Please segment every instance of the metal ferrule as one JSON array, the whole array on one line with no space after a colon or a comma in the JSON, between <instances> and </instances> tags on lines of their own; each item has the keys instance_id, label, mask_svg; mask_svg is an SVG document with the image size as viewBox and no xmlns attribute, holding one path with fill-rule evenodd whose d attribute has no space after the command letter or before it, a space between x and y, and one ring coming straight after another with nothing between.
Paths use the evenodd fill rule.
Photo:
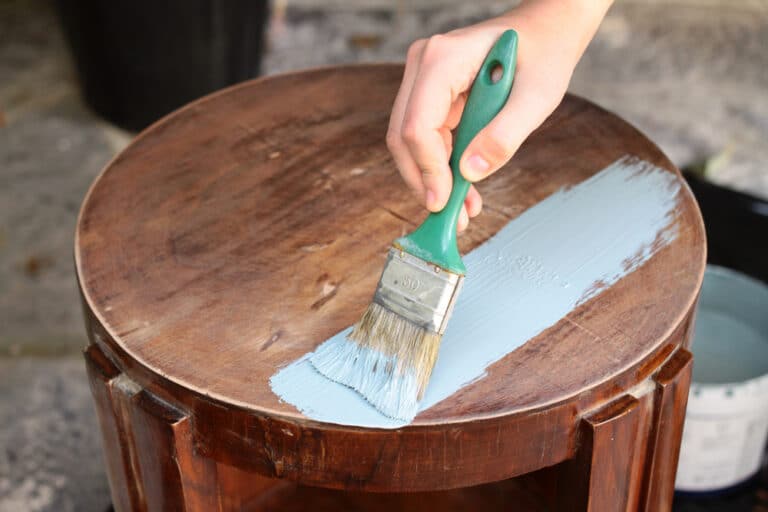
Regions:
<instances>
[{"instance_id":1,"label":"metal ferrule","mask_svg":"<svg viewBox=\"0 0 768 512\"><path fill-rule=\"evenodd\" d=\"M411 322L433 332L443 335L465 276L447 271L396 248L392 248L388 254L387 261L374 296L374 301Z\"/></svg>"}]
</instances>

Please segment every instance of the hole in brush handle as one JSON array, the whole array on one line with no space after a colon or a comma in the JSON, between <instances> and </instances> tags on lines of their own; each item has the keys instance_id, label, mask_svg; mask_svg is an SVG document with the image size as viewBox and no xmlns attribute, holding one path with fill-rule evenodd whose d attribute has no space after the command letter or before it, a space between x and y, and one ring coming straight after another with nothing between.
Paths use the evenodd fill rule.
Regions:
<instances>
[{"instance_id":1,"label":"hole in brush handle","mask_svg":"<svg viewBox=\"0 0 768 512\"><path fill-rule=\"evenodd\" d=\"M494 84L498 82L503 78L504 74L504 69L501 63L495 60L489 67L489 74L488 74L491 84Z\"/></svg>"}]
</instances>

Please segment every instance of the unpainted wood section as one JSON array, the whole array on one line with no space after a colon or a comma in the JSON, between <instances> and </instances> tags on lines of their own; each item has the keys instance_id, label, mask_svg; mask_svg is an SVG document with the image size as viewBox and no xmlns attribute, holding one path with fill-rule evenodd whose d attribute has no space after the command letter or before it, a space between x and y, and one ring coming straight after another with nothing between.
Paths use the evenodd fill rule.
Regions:
<instances>
[{"instance_id":1,"label":"unpainted wood section","mask_svg":"<svg viewBox=\"0 0 768 512\"><path fill-rule=\"evenodd\" d=\"M116 367L98 346L92 344L85 350L85 357L104 441L104 451L115 511L162 510L207 511L216 509L217 497L215 464L198 456L195 451L189 418L178 409L143 390Z\"/></svg>"},{"instance_id":2,"label":"unpainted wood section","mask_svg":"<svg viewBox=\"0 0 768 512\"><path fill-rule=\"evenodd\" d=\"M236 512L258 510L263 509L263 504L272 500L271 496L276 493L284 494L286 488L296 489L296 484L289 481L269 478L256 473L244 471L233 466L222 464L216 464L217 482L217 512ZM309 509L311 504L307 503Z\"/></svg>"},{"instance_id":3,"label":"unpainted wood section","mask_svg":"<svg viewBox=\"0 0 768 512\"><path fill-rule=\"evenodd\" d=\"M421 219L424 211L405 189L383 144L388 114L403 68L381 65L310 71L252 82L193 104L143 134L109 166L90 191L79 220L76 249L78 273L88 308L111 336L105 341L150 372L201 397L289 422L307 423L301 414L272 394L267 381L277 368L310 351L316 344L355 321L370 298L389 242ZM644 266L491 368L489 375L417 417L413 427L458 424L534 410L569 399L627 371L665 343L666 336L684 320L698 288L704 265L703 231L697 208L685 187L679 195L679 237ZM512 218L560 188L580 182L623 155L632 154L677 172L654 145L620 118L570 95L504 169L480 185L487 208L459 243L465 252L488 238Z\"/></svg>"},{"instance_id":4,"label":"unpainted wood section","mask_svg":"<svg viewBox=\"0 0 768 512\"><path fill-rule=\"evenodd\" d=\"M643 435L638 429L641 423L642 411L638 400L628 395L624 395L612 403L581 421L580 440L579 449L574 459L563 464L558 491L558 509L593 512L634 511L632 500L638 495L632 488L638 483L632 481L633 472L632 468L636 467L638 434Z\"/></svg>"},{"instance_id":5,"label":"unpainted wood section","mask_svg":"<svg viewBox=\"0 0 768 512\"><path fill-rule=\"evenodd\" d=\"M202 457L195 445L193 437L193 428L191 419L187 417L179 423L174 425L174 446L184 499L186 512L203 512L217 510L220 491L215 461Z\"/></svg>"},{"instance_id":6,"label":"unpainted wood section","mask_svg":"<svg viewBox=\"0 0 768 512\"><path fill-rule=\"evenodd\" d=\"M522 415L509 422L473 422L454 428L429 428L390 430L344 428L318 429L312 425L301 426L266 417L238 415L213 405L197 410L206 420L196 422L197 434L206 455L226 464L275 478L289 479L302 484L340 489L380 492L418 491L450 489L480 484L530 472L565 459L572 450L574 414L571 406L554 407L536 414Z\"/></svg>"},{"instance_id":7,"label":"unpainted wood section","mask_svg":"<svg viewBox=\"0 0 768 512\"><path fill-rule=\"evenodd\" d=\"M558 508L564 510L629 511L646 511L651 512L671 510L675 478L692 365L692 355L680 346L674 346L651 377L631 390L633 395L625 395L607 406L581 420L578 450L575 457L555 468L558 476ZM680 329L682 345L686 344L690 335L689 322Z\"/></svg>"},{"instance_id":8,"label":"unpainted wood section","mask_svg":"<svg viewBox=\"0 0 768 512\"><path fill-rule=\"evenodd\" d=\"M586 415L590 411L598 409L622 394L632 390L633 396L639 397L636 391L641 388L652 386L649 382L677 349L690 343L690 338L693 333L693 315L689 314L674 331L667 336L664 344L622 374L610 377L600 385L596 385L580 394L578 398L577 407L580 416Z\"/></svg>"},{"instance_id":9,"label":"unpainted wood section","mask_svg":"<svg viewBox=\"0 0 768 512\"><path fill-rule=\"evenodd\" d=\"M93 395L103 441L102 445L113 504L116 512L131 512L145 509L143 496L137 484L138 477L132 454L132 442L126 429L121 409L115 402L111 382L120 375L120 371L112 364L96 346L90 345L84 352L91 391Z\"/></svg>"},{"instance_id":10,"label":"unpainted wood section","mask_svg":"<svg viewBox=\"0 0 768 512\"><path fill-rule=\"evenodd\" d=\"M422 512L430 510L445 512L455 512L471 510L493 511L512 510L519 512L544 512L549 510L542 497L536 494L520 481L511 480L441 492L399 493L369 493L338 491L298 485L290 482L271 480L262 477L263 483L254 482L255 485L263 485L267 487L260 497L251 501L244 507L236 510L246 512L303 512L309 510L316 512L335 512L340 511L363 512Z\"/></svg>"},{"instance_id":11,"label":"unpainted wood section","mask_svg":"<svg viewBox=\"0 0 768 512\"><path fill-rule=\"evenodd\" d=\"M141 472L141 478L149 510L182 510L188 512L203 512L216 510L217 504L216 471L215 464L198 456L194 448L191 421L187 415L175 407L144 391L136 395L131 413L132 426L136 444L140 447L138 456Z\"/></svg>"},{"instance_id":12,"label":"unpainted wood section","mask_svg":"<svg viewBox=\"0 0 768 512\"><path fill-rule=\"evenodd\" d=\"M144 491L148 510L185 510L180 471L176 461L173 425L183 420L184 416L159 404L144 391L138 394L131 410L131 419L132 431L136 445L140 448L137 451L142 487Z\"/></svg>"},{"instance_id":13,"label":"unpainted wood section","mask_svg":"<svg viewBox=\"0 0 768 512\"><path fill-rule=\"evenodd\" d=\"M643 503L645 485L648 479L647 472L647 461L649 450L649 434L654 428L654 420L655 394L651 388L649 391L641 390L641 395L633 397L637 400L637 433L634 440L630 440L629 450L633 452L631 463L627 468L629 487L627 495L626 505L626 511L639 511L644 510Z\"/></svg>"},{"instance_id":14,"label":"unpainted wood section","mask_svg":"<svg viewBox=\"0 0 768 512\"><path fill-rule=\"evenodd\" d=\"M655 405L655 428L650 432L649 439L650 450L647 466L647 491L645 497L645 511L664 512L671 510L679 455L693 364L692 354L684 348L679 348L654 377L656 400Z\"/></svg>"}]
</instances>

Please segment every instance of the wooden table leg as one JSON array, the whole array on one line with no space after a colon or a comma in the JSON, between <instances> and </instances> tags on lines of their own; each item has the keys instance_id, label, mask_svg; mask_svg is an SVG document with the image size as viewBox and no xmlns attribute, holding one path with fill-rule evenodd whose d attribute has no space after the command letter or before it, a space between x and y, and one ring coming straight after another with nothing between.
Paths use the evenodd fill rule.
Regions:
<instances>
[{"instance_id":1,"label":"wooden table leg","mask_svg":"<svg viewBox=\"0 0 768 512\"><path fill-rule=\"evenodd\" d=\"M558 494L558 509L563 510L583 510L591 512L626 511L635 509L632 498L637 492L631 477L631 469L642 456L637 447L638 430L642 420L643 412L640 402L635 398L628 395L623 396L583 420L580 427L580 446L576 457L563 465L561 476L561 485Z\"/></svg>"},{"instance_id":2,"label":"wooden table leg","mask_svg":"<svg viewBox=\"0 0 768 512\"><path fill-rule=\"evenodd\" d=\"M562 465L557 503L561 510L584 510L590 512L630 511L662 512L671 510L675 479L692 366L692 355L686 350L679 347L647 382L586 417L582 419L579 435L580 443L576 457Z\"/></svg>"},{"instance_id":3,"label":"wooden table leg","mask_svg":"<svg viewBox=\"0 0 768 512\"><path fill-rule=\"evenodd\" d=\"M147 509L142 490L139 486L138 469L131 437L126 430L125 420L126 414L124 405L137 391L126 384L131 381L121 383L121 373L95 345L90 345L85 352L86 366L102 435L104 458L115 512L122 512Z\"/></svg>"},{"instance_id":4,"label":"wooden table leg","mask_svg":"<svg viewBox=\"0 0 768 512\"><path fill-rule=\"evenodd\" d=\"M116 512L168 510L201 511L217 510L215 464L199 456L194 447L190 417L181 410L144 390L117 369L98 347L91 345L85 353L89 377L102 431L107 470Z\"/></svg>"},{"instance_id":5,"label":"wooden table leg","mask_svg":"<svg viewBox=\"0 0 768 512\"><path fill-rule=\"evenodd\" d=\"M655 389L655 404L653 429L650 434L650 442L646 476L647 484L643 502L645 512L662 512L671 510L676 475L691 377L693 357L687 349L679 348L665 363L654 377Z\"/></svg>"}]
</instances>

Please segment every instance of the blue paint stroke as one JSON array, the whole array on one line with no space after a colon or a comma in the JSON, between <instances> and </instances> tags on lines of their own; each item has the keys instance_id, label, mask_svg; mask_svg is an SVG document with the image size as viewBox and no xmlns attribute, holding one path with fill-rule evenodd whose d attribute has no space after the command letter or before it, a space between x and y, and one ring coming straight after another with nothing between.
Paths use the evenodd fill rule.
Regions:
<instances>
[{"instance_id":1,"label":"blue paint stroke","mask_svg":"<svg viewBox=\"0 0 768 512\"><path fill-rule=\"evenodd\" d=\"M657 251L675 239L678 227L674 215L680 185L676 175L636 158L624 157L580 184L554 193L510 222L494 236L466 256L467 276L464 287L442 342L437 362L419 410L423 411L449 397L464 386L486 376L486 368L557 322L579 305L592 298L643 264ZM284 401L292 404L306 416L319 421L344 425L380 428L398 428L408 423L383 416L353 390L325 378L316 372L305 356L278 371L269 381L273 391ZM345 337L348 328L331 338Z\"/></svg>"}]
</instances>

